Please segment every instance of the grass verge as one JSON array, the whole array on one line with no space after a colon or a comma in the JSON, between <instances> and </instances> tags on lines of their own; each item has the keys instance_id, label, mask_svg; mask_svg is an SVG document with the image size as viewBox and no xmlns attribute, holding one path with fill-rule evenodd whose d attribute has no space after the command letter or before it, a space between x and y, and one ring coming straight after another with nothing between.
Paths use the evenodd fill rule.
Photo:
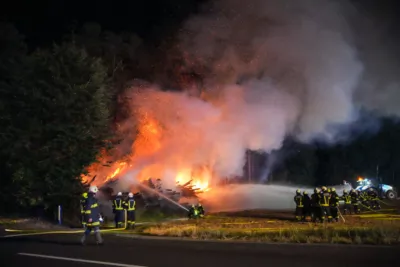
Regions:
<instances>
[{"instance_id":1,"label":"grass verge","mask_svg":"<svg viewBox=\"0 0 400 267\"><path fill-rule=\"evenodd\" d=\"M264 218L240 217L234 217L226 215L209 216L207 219L161 223L154 225L145 225L137 228L136 232L146 235L175 237L195 239L200 240L235 240L265 242L304 243L356 244L395 245L400 243L400 221L391 214L382 214L379 216L365 217L359 216L345 216L346 222L318 224L310 223L299 223L291 221L286 218L280 220L278 215L270 216L267 213Z\"/></svg>"}]
</instances>

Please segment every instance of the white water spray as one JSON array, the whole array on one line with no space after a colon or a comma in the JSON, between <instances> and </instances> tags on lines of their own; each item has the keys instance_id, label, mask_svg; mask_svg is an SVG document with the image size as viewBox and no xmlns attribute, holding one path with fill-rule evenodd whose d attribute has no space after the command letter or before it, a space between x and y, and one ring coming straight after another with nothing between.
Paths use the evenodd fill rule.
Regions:
<instances>
[{"instance_id":1,"label":"white water spray","mask_svg":"<svg viewBox=\"0 0 400 267\"><path fill-rule=\"evenodd\" d=\"M303 187L272 185L240 184L234 184L215 188L201 196L204 200L207 211L213 212L226 211L232 211L260 209L277 210L287 210L295 208L294 197L296 190L306 191L311 195L313 192L314 188L308 187ZM352 186L348 185L338 185L333 186L340 196L343 189L350 190Z\"/></svg>"}]
</instances>

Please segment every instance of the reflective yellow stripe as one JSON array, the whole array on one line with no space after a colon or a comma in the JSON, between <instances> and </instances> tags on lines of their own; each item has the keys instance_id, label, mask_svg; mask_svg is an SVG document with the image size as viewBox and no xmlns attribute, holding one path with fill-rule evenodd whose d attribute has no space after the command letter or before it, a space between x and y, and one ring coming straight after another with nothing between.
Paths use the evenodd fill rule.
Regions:
<instances>
[{"instance_id":1,"label":"reflective yellow stripe","mask_svg":"<svg viewBox=\"0 0 400 267\"><path fill-rule=\"evenodd\" d=\"M120 200L116 201L118 200L114 200L114 205L116 210L123 210L122 204L123 204L122 200ZM119 205L118 203L119 202Z\"/></svg>"},{"instance_id":2,"label":"reflective yellow stripe","mask_svg":"<svg viewBox=\"0 0 400 267\"><path fill-rule=\"evenodd\" d=\"M128 210L130 211L135 210L135 201L128 201Z\"/></svg>"},{"instance_id":3,"label":"reflective yellow stripe","mask_svg":"<svg viewBox=\"0 0 400 267\"><path fill-rule=\"evenodd\" d=\"M95 222L91 223L89 223L85 224L89 227L92 226L99 226L100 224L100 222Z\"/></svg>"},{"instance_id":4,"label":"reflective yellow stripe","mask_svg":"<svg viewBox=\"0 0 400 267\"><path fill-rule=\"evenodd\" d=\"M98 205L96 202L95 204L91 205L91 208L95 208L99 206Z\"/></svg>"}]
</instances>

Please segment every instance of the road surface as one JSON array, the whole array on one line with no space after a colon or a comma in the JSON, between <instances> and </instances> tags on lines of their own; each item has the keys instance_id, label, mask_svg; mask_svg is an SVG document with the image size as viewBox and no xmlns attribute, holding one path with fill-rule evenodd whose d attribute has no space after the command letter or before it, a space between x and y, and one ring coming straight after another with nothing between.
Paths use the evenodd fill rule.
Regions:
<instances>
[{"instance_id":1,"label":"road surface","mask_svg":"<svg viewBox=\"0 0 400 267\"><path fill-rule=\"evenodd\" d=\"M103 235L106 242L104 246L96 246L93 239L88 239L93 243L83 247L78 243L80 236L76 234L58 234L56 235L43 235L0 238L0 261L2 266L12 267L17 266L65 267L72 266L93 267L97 266L154 267L179 266L188 267L203 267L224 266L228 267L275 266L283 267L306 266L330 267L361 266L365 267L388 266L397 266L400 253L400 247L385 247L336 245L313 245L242 243L198 242L163 239L148 239L121 237L115 234Z\"/></svg>"}]
</instances>

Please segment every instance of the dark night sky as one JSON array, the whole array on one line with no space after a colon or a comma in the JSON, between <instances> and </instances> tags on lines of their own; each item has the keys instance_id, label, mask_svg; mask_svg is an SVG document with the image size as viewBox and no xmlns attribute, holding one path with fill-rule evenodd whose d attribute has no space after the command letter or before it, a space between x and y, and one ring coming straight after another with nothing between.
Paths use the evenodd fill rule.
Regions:
<instances>
[{"instance_id":1,"label":"dark night sky","mask_svg":"<svg viewBox=\"0 0 400 267\"><path fill-rule=\"evenodd\" d=\"M14 0L7 8L1 9L0 14L2 19L12 22L17 25L17 28L26 36L29 43L39 43L51 41L60 37L67 31L70 25L75 21L80 24L92 21L100 23L105 29L117 32L124 31L130 31L138 34L145 39L153 39L169 28L173 27L176 29L181 21L185 19L191 13L196 11L197 4L205 0L156 0L106 1L100 0L96 1L88 0L83 1L69 0L50 0L46 1Z\"/></svg>"},{"instance_id":2,"label":"dark night sky","mask_svg":"<svg viewBox=\"0 0 400 267\"><path fill-rule=\"evenodd\" d=\"M27 38L28 43L33 44L38 44L51 42L59 38L68 31L69 26L75 21L81 24L85 22L92 21L100 23L105 29L117 32L124 31L129 31L137 33L146 40L157 40L157 38L162 38L162 34L168 34L179 27L179 23L192 13L196 12L198 4L208 0L131 0L109 1L99 0L95 1L91 0L80 1L72 0L41 0L37 1L27 0L14 0L1 8L0 13L1 18L12 22L16 24L18 28ZM374 14L394 27L399 24L395 17L400 14L399 9L400 4L398 0L351 0L356 4Z\"/></svg>"}]
</instances>

